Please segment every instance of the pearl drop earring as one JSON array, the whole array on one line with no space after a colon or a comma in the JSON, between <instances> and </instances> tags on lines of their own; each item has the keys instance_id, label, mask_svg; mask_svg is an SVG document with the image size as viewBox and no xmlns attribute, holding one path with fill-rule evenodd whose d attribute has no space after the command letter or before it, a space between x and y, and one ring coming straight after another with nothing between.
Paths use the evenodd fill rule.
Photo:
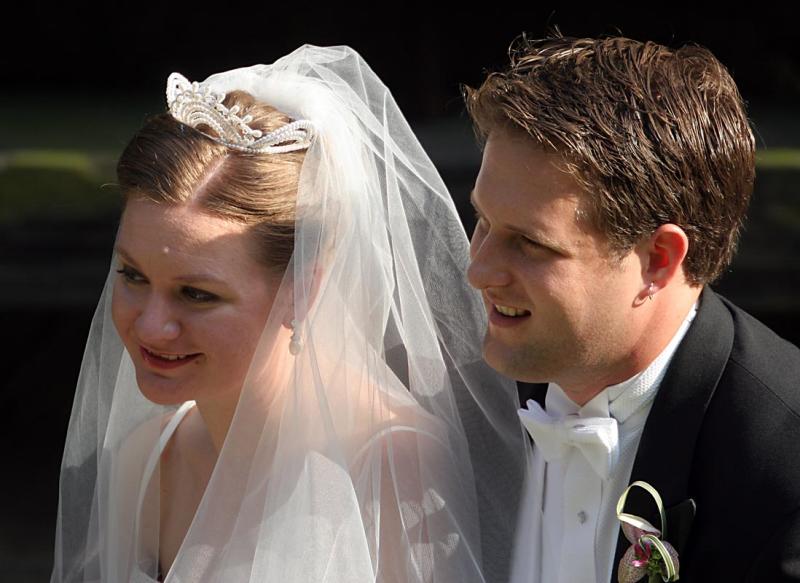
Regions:
<instances>
[{"instance_id":1,"label":"pearl drop earring","mask_svg":"<svg viewBox=\"0 0 800 583\"><path fill-rule=\"evenodd\" d=\"M291 322L292 334L291 339L289 345L289 351L292 355L296 356L301 352L302 348L302 341L301 336L299 330L299 323L294 318Z\"/></svg>"}]
</instances>

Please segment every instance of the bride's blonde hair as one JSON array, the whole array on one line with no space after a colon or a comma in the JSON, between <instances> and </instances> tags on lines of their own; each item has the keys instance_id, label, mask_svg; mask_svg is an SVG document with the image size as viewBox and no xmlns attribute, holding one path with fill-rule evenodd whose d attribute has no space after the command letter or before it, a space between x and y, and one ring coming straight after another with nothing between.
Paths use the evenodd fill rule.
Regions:
<instances>
[{"instance_id":1,"label":"bride's blonde hair","mask_svg":"<svg viewBox=\"0 0 800 583\"><path fill-rule=\"evenodd\" d=\"M176 120L168 112L150 118L133 137L121 155L117 167L117 178L125 203L133 198L143 198L161 203L195 205L213 215L250 225L258 243L257 259L268 267L281 271L285 269L293 253L297 187L305 150L278 154L251 154L232 149L209 138L216 135L213 129L204 125L193 128ZM253 118L249 125L266 133L278 129L294 120L270 106L256 101L250 94L242 91L228 93L223 103L228 108L238 105L242 116L250 114Z\"/></svg>"}]
</instances>

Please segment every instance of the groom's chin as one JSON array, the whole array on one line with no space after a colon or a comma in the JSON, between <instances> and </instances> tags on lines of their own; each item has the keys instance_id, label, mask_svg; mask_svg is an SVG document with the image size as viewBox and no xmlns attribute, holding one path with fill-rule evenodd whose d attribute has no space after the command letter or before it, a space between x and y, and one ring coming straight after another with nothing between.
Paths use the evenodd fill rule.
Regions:
<instances>
[{"instance_id":1,"label":"groom's chin","mask_svg":"<svg viewBox=\"0 0 800 583\"><path fill-rule=\"evenodd\" d=\"M485 362L496 371L516 381L531 383L545 383L552 380L556 372L554 365L558 365L559 359L550 351L537 350L533 345L509 345L487 334L483 341L482 354ZM550 367L542 366L549 363Z\"/></svg>"},{"instance_id":2,"label":"groom's chin","mask_svg":"<svg viewBox=\"0 0 800 583\"><path fill-rule=\"evenodd\" d=\"M488 332L484 340L482 351L483 357L489 366L498 372L506 376L515 380L520 380L519 376L524 373L524 359L519 353L519 351L492 338Z\"/></svg>"}]
</instances>

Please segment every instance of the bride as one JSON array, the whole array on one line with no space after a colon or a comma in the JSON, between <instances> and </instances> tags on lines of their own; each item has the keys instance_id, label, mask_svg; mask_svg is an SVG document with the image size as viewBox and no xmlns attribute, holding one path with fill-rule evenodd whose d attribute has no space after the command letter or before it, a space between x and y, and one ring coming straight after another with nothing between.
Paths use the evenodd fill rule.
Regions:
<instances>
[{"instance_id":1,"label":"bride","mask_svg":"<svg viewBox=\"0 0 800 583\"><path fill-rule=\"evenodd\" d=\"M469 247L446 189L384 85L352 49L304 46L276 62L217 74L198 84L173 73L166 88L169 112L150 119L125 148L117 168L124 205L109 276L90 329L65 447L52 581L472 582L501 579L517 500L500 486L515 483L524 453L512 386L480 362L483 308L463 279Z\"/></svg>"}]
</instances>

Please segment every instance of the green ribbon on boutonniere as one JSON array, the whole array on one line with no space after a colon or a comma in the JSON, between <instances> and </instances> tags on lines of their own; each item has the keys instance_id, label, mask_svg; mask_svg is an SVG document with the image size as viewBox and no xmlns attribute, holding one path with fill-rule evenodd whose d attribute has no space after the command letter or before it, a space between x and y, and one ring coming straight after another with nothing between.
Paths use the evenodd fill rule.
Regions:
<instances>
[{"instance_id":1,"label":"green ribbon on boutonniere","mask_svg":"<svg viewBox=\"0 0 800 583\"><path fill-rule=\"evenodd\" d=\"M666 535L667 526L664 507L660 495L649 483L637 481L627 487L618 500L616 511L622 526L623 533L631 545L620 561L618 572L618 583L636 583L647 575L649 583L678 581L679 575L679 564L677 552L671 544L663 539ZM623 512L628 493L635 487L642 488L651 495L659 511L661 526L660 530L641 517Z\"/></svg>"}]
</instances>

